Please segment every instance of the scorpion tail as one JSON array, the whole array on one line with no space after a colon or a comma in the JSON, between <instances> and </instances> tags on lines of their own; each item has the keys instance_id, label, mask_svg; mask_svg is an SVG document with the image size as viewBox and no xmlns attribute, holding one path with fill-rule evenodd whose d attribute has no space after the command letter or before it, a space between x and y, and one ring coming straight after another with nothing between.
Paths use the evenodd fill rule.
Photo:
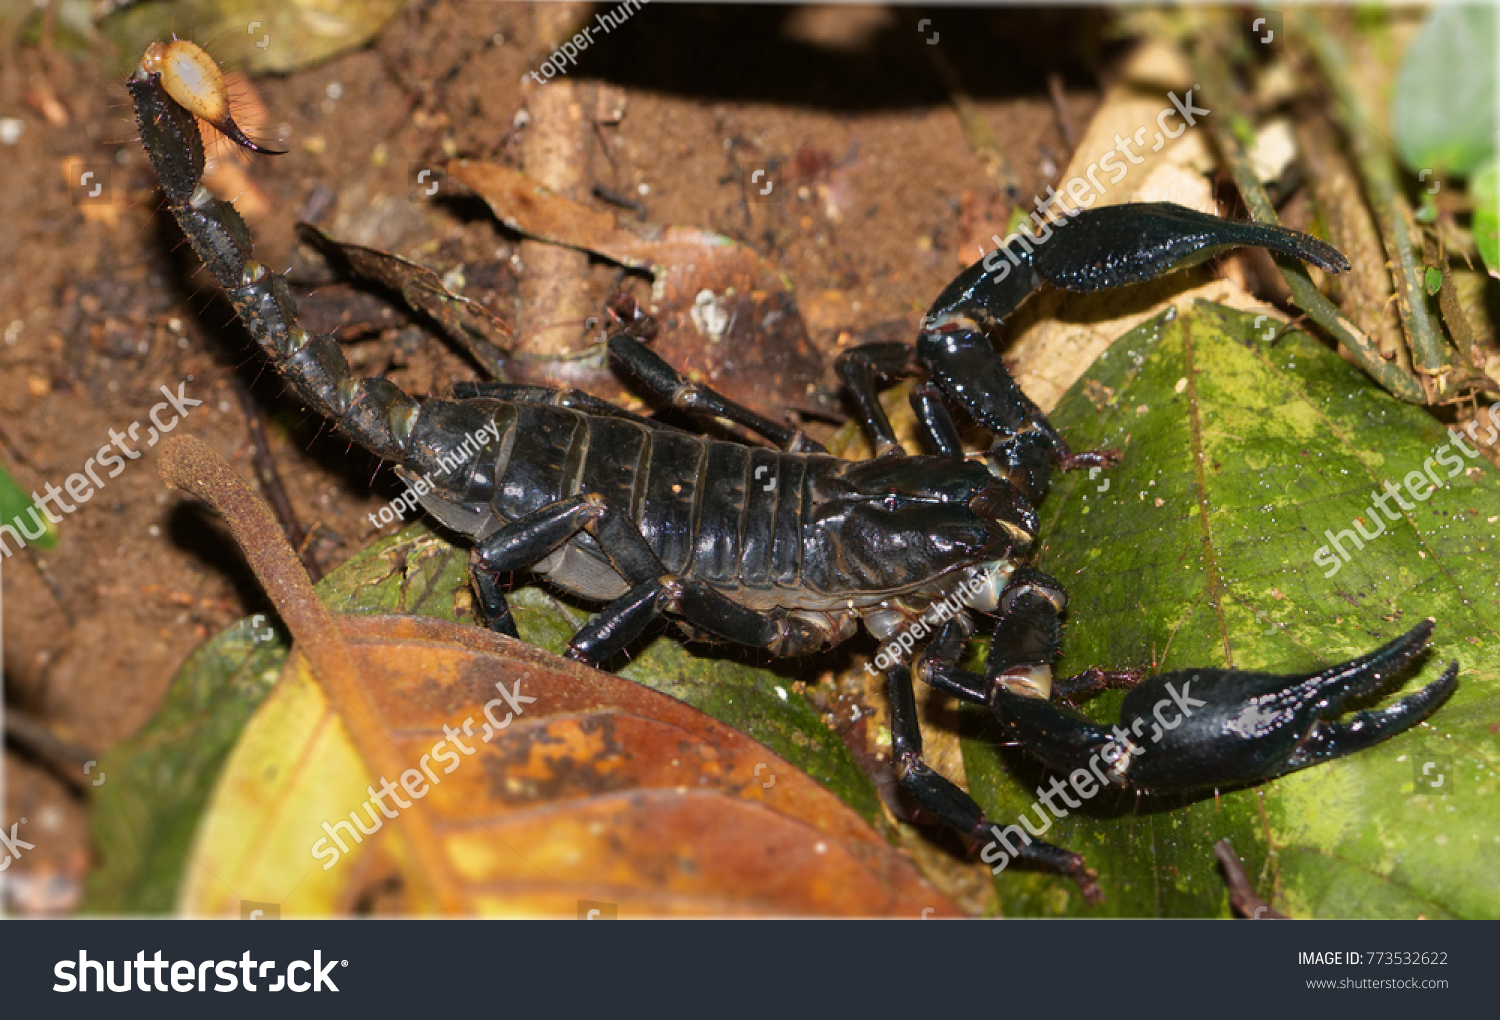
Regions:
<instances>
[{"instance_id":1,"label":"scorpion tail","mask_svg":"<svg viewBox=\"0 0 1500 1020\"><path fill-rule=\"evenodd\" d=\"M251 260L251 236L233 205L217 199L199 182L205 166L201 139L193 114L164 86L161 56L148 53L127 84L133 98L143 143L161 182L171 211L200 258L226 292L248 331L303 400L335 421L338 427L381 457L404 462L420 406L385 378L356 380L338 342L329 335L312 336L296 324L296 306L283 276Z\"/></svg>"}]
</instances>

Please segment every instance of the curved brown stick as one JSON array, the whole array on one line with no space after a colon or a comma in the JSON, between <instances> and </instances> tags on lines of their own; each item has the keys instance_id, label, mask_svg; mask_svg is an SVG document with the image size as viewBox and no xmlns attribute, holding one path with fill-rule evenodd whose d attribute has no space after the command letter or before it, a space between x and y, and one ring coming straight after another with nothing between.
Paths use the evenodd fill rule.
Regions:
<instances>
[{"instance_id":1,"label":"curved brown stick","mask_svg":"<svg viewBox=\"0 0 1500 1020\"><path fill-rule=\"evenodd\" d=\"M1214 852L1226 876L1231 907L1244 919L1289 919L1287 915L1276 910L1258 896L1245 873L1242 865L1228 839L1222 839L1214 845Z\"/></svg>"},{"instance_id":2,"label":"curved brown stick","mask_svg":"<svg viewBox=\"0 0 1500 1020\"><path fill-rule=\"evenodd\" d=\"M293 637L297 648L308 660L317 681L344 723L348 735L369 769L386 774L399 773L404 766L360 677L334 614L319 599L304 569L272 513L217 453L196 438L186 436L170 438L162 447L159 471L165 483L207 501L228 523L249 564ZM429 884L418 896L436 904L446 914L464 910L456 884L428 820L420 810L406 813L404 821L414 829L408 843L419 866L408 873L411 880Z\"/></svg>"}]
</instances>

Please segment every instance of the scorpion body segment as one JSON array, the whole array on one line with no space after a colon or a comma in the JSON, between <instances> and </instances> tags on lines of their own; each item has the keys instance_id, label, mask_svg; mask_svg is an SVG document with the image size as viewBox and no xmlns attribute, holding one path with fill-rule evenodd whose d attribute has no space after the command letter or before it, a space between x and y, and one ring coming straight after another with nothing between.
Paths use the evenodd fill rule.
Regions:
<instances>
[{"instance_id":1,"label":"scorpion body segment","mask_svg":"<svg viewBox=\"0 0 1500 1020\"><path fill-rule=\"evenodd\" d=\"M142 134L174 215L263 351L300 397L370 451L436 483L423 505L447 525L477 540L476 568L494 575L530 566L566 591L591 600L619 600L665 576L688 583L687 621L717 636L789 654L809 653L852 635L862 614L881 637L987 565L1030 545L1036 516L1027 502L978 464L936 458L852 463L829 455L752 447L667 428L580 395L506 384L469 384L466 399L414 401L385 379L355 379L336 339L301 330L285 277L250 259L248 232L233 206L212 197L195 179L202 171L201 145L191 114L174 101L149 62L130 81ZM611 339L611 349L650 379L666 376L672 393L695 389L642 346L627 329ZM602 643L574 643L574 652L597 662L618 650L642 629L610 629ZM605 543L598 531L612 517L629 525ZM509 617L495 588L488 609L499 620ZM666 609L673 587L649 593Z\"/></svg>"},{"instance_id":2,"label":"scorpion body segment","mask_svg":"<svg viewBox=\"0 0 1500 1020\"><path fill-rule=\"evenodd\" d=\"M1171 205L1116 206L1078 212L1034 238L1018 237L958 276L924 317L916 344L869 344L846 351L836 366L876 447L872 461L837 460L801 434L688 380L644 346L653 325L645 316L626 321L607 341L612 356L664 401L684 411L728 419L769 440L775 448L714 439L661 424L577 391L493 382L460 383L446 399L413 400L386 379L356 379L336 339L304 331L284 277L251 260L250 236L236 210L202 188L203 152L193 115L168 85L166 64L151 53L129 80L142 138L175 218L267 357L300 397L359 444L433 486L421 499L431 514L471 540L475 604L488 627L516 636L500 578L529 568L583 599L606 604L569 643L570 656L598 664L623 650L663 614L697 634L793 656L852 638L860 621L883 642L901 631L903 650L914 653L908 627L939 600L996 616L986 668L978 674L958 667L977 623L966 610L950 613L923 650L885 665L894 763L900 786L935 818L982 843L987 864L1003 843L1020 865L1069 875L1092 901L1103 895L1081 855L1027 837L1015 848L969 795L924 764L912 675L961 699L987 706L1008 734L1047 766L1065 772L1094 767L1105 783L1150 792L1194 790L1259 782L1371 746L1415 725L1436 710L1456 683L1456 662L1433 684L1387 708L1338 722L1345 706L1381 692L1428 641L1434 625L1427 621L1368 656L1309 675L1284 676L1205 668L1143 679L1135 671L1091 669L1076 677L1053 678L1068 595L1057 581L1026 565L1052 469L1113 465L1114 451L1073 452L996 356L989 333L1043 283L1084 291L1149 279L1236 245L1259 245L1340 272L1349 263L1325 242L1280 227L1235 223ZM878 400L877 380L917 371L928 377L910 396L929 456L906 456ZM1112 687L1132 687L1118 725L1105 729L1059 704ZM966 454L946 403L956 403L991 434L991 447L977 458ZM1185 715L1137 758L1163 696L1175 699Z\"/></svg>"}]
</instances>

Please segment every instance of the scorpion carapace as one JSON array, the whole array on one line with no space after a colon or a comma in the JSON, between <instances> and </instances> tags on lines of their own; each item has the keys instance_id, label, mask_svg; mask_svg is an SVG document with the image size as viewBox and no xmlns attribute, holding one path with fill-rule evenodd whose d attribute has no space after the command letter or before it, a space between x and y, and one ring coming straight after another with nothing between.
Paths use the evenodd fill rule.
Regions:
<instances>
[{"instance_id":1,"label":"scorpion carapace","mask_svg":"<svg viewBox=\"0 0 1500 1020\"><path fill-rule=\"evenodd\" d=\"M885 667L896 772L901 786L938 819L984 844L980 856L1070 875L1091 900L1102 894L1081 856L994 824L967 794L923 763L909 661L923 680L967 701L988 705L1007 733L1053 770L1092 770L1102 785L1152 792L1206 789L1258 782L1371 746L1413 726L1434 711L1456 684L1456 662L1433 684L1385 709L1338 721L1346 705L1379 693L1427 643L1434 625L1427 620L1368 656L1309 675L1279 676L1208 668L1141 679L1135 671L1099 671L1053 680L1067 595L1059 583L1025 564L1051 469L1116 463L1113 451L1075 453L1007 374L988 332L1043 283L1089 290L1149 279L1233 245L1259 245L1341 272L1349 263L1325 242L1279 227L1231 222L1173 205L1129 205L1077 211L1036 238L1018 237L955 279L924 318L916 345L871 344L845 352L837 367L877 447L875 460L835 459L797 430L758 415L689 380L649 350L650 319L620 314L608 350L647 387L676 408L736 422L772 442L774 449L705 437L660 424L578 391L490 382L463 383L445 399L414 400L385 379L355 379L336 339L303 331L284 277L251 260L250 236L236 211L202 187L203 153L194 117L164 88L158 61L144 61L129 81L143 139L174 216L260 346L300 397L366 448L434 484L422 503L439 521L471 539L476 606L490 628L515 636L500 578L528 568L578 596L606 605L571 639L569 655L589 663L608 661L665 614L690 632L790 656L812 652L853 636L861 622L882 642L901 635L904 652ZM905 456L877 399L877 380L914 371L928 376L910 395L929 456ZM1059 704L1110 687L1133 687L1112 730L1083 719ZM969 611L998 615L983 675L957 667L976 625ZM955 402L992 434L992 446L977 458L967 457L945 402ZM912 656L911 624L936 603L955 608L917 658Z\"/></svg>"}]
</instances>

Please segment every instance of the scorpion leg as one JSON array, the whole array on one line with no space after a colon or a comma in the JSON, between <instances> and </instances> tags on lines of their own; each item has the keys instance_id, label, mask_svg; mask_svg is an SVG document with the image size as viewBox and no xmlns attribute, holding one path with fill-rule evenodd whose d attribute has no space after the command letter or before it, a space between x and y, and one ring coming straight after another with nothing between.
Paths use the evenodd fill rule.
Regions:
<instances>
[{"instance_id":1,"label":"scorpion leg","mask_svg":"<svg viewBox=\"0 0 1500 1020\"><path fill-rule=\"evenodd\" d=\"M1097 873L1087 867L1082 856L1030 837L1025 832L1018 847L1012 848L1006 833L1016 826L1009 826L1003 831L986 817L982 809L968 794L928 766L922 758L922 743L910 670L902 663L887 669L887 687L890 706L893 762L898 782L921 806L947 825L980 841L1001 841L1015 852L1011 855L1024 866L1069 876L1076 882L1086 899L1097 904L1104 896L1097 885ZM987 845L980 855L988 863L995 859Z\"/></svg>"},{"instance_id":2,"label":"scorpion leg","mask_svg":"<svg viewBox=\"0 0 1500 1020\"><path fill-rule=\"evenodd\" d=\"M938 456L959 461L965 459L960 436L951 416L942 400L941 391L929 382L923 382L912 389L909 400L923 433Z\"/></svg>"},{"instance_id":3,"label":"scorpion leg","mask_svg":"<svg viewBox=\"0 0 1500 1020\"><path fill-rule=\"evenodd\" d=\"M878 381L901 378L913 370L912 347L895 341L862 345L849 349L836 361L836 370L858 409L859 417L870 434L877 457L905 455L879 398ZM924 382L913 388L909 398L923 437L938 455L953 460L965 459L960 437L951 416L943 403L941 391L930 383Z\"/></svg>"},{"instance_id":4,"label":"scorpion leg","mask_svg":"<svg viewBox=\"0 0 1500 1020\"><path fill-rule=\"evenodd\" d=\"M851 348L839 356L834 367L857 408L861 420L869 431L878 457L905 455L900 442L880 402L877 383L879 379L896 379L908 374L913 368L910 345L898 342L881 342L861 345Z\"/></svg>"},{"instance_id":5,"label":"scorpion leg","mask_svg":"<svg viewBox=\"0 0 1500 1020\"><path fill-rule=\"evenodd\" d=\"M519 634L497 574L485 569L471 560L470 576L474 589L478 613L483 626L490 630L519 640Z\"/></svg>"},{"instance_id":6,"label":"scorpion leg","mask_svg":"<svg viewBox=\"0 0 1500 1020\"><path fill-rule=\"evenodd\" d=\"M809 622L782 614L763 614L739 605L700 581L666 574L637 584L590 620L576 633L567 650L569 657L592 663L604 662L637 638L651 621L662 615L678 616L696 628L729 642L767 649L780 656L802 654L824 646L827 637Z\"/></svg>"},{"instance_id":7,"label":"scorpion leg","mask_svg":"<svg viewBox=\"0 0 1500 1020\"><path fill-rule=\"evenodd\" d=\"M471 567L480 613L486 627L512 637L519 637L502 588L498 580L500 575L531 566L550 555L577 534L600 509L599 504L583 494L549 504L502 526L475 547Z\"/></svg>"},{"instance_id":8,"label":"scorpion leg","mask_svg":"<svg viewBox=\"0 0 1500 1020\"><path fill-rule=\"evenodd\" d=\"M700 581L669 573L628 514L601 497L588 497L595 509L583 525L594 537L616 571L632 588L588 621L570 641L566 655L592 664L608 659L637 638L651 621L664 614L681 617L693 626L728 641L769 650L780 656L802 654L823 647L827 636L808 621L785 614L764 614L741 606Z\"/></svg>"},{"instance_id":9,"label":"scorpion leg","mask_svg":"<svg viewBox=\"0 0 1500 1020\"><path fill-rule=\"evenodd\" d=\"M646 386L676 407L697 415L723 418L740 425L769 440L785 451L797 453L826 453L825 448L796 429L773 421L701 384L689 380L629 332L622 330L608 339L609 351Z\"/></svg>"},{"instance_id":10,"label":"scorpion leg","mask_svg":"<svg viewBox=\"0 0 1500 1020\"><path fill-rule=\"evenodd\" d=\"M998 612L1002 615L993 633L984 676L957 667L971 629L958 619L951 620L941 629L924 654L920 676L924 682L972 703L987 705L997 684L1015 692L1042 699L1073 699L1107 690L1131 687L1141 679L1138 671L1090 669L1073 677L1053 679L1052 666L1061 653L1061 614L1067 603L1066 593L1058 581L1034 569L1024 568L1016 572L999 598Z\"/></svg>"}]
</instances>

